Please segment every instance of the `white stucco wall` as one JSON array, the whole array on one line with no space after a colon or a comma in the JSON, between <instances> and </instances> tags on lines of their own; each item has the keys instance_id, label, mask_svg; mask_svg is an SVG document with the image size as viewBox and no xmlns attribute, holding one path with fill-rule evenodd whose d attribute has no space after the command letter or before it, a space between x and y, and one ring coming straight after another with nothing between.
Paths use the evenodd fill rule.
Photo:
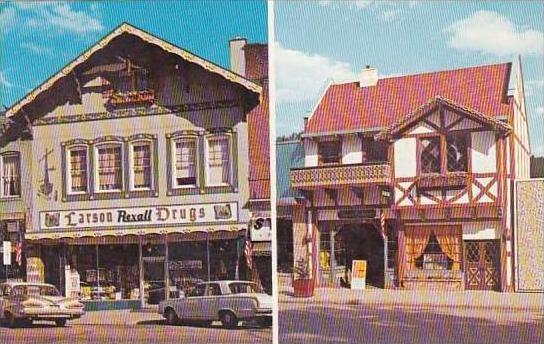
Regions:
<instances>
[{"instance_id":1,"label":"white stucco wall","mask_svg":"<svg viewBox=\"0 0 544 344\"><path fill-rule=\"evenodd\" d=\"M362 144L360 138L355 135L346 135L342 137L342 164L356 164L362 162Z\"/></svg>"},{"instance_id":2,"label":"white stucco wall","mask_svg":"<svg viewBox=\"0 0 544 344\"><path fill-rule=\"evenodd\" d=\"M500 232L499 230L500 226L500 222L466 222L462 224L463 228L463 240L491 240L500 238Z\"/></svg>"},{"instance_id":3,"label":"white stucco wall","mask_svg":"<svg viewBox=\"0 0 544 344\"><path fill-rule=\"evenodd\" d=\"M313 167L318 165L318 149L317 144L314 140L308 139L307 139L303 141L303 142L305 154L305 167Z\"/></svg>"},{"instance_id":4,"label":"white stucco wall","mask_svg":"<svg viewBox=\"0 0 544 344\"><path fill-rule=\"evenodd\" d=\"M394 156L395 170L394 172L396 177L411 177L416 175L416 170L417 166L416 157L417 156L416 149L416 138L403 138L398 140L394 144Z\"/></svg>"},{"instance_id":5,"label":"white stucco wall","mask_svg":"<svg viewBox=\"0 0 544 344\"><path fill-rule=\"evenodd\" d=\"M471 137L472 171L475 173L483 173L496 172L496 163L497 155L496 148L495 133L491 131L483 131L481 132L475 132L471 133Z\"/></svg>"}]
</instances>

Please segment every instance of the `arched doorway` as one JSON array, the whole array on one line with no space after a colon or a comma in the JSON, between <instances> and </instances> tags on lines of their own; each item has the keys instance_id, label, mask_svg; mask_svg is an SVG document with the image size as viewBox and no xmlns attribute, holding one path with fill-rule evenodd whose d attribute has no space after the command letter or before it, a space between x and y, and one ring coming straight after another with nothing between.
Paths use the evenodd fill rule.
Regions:
<instances>
[{"instance_id":1,"label":"arched doorway","mask_svg":"<svg viewBox=\"0 0 544 344\"><path fill-rule=\"evenodd\" d=\"M350 280L351 269L353 260L367 260L367 266L366 285L382 288L384 287L384 241L373 223L358 223L356 224L348 224L341 226L335 236L335 241L337 244L337 249L335 249L335 260L341 265L345 266L345 274L344 282ZM344 286L348 286L347 282Z\"/></svg>"}]
</instances>

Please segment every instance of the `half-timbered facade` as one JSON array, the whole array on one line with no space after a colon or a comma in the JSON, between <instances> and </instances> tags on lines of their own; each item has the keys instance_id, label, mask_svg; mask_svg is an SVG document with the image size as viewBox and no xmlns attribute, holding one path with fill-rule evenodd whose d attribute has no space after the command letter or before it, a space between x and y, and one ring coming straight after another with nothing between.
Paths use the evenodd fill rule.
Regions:
<instances>
[{"instance_id":1,"label":"half-timbered facade","mask_svg":"<svg viewBox=\"0 0 544 344\"><path fill-rule=\"evenodd\" d=\"M240 244L245 238L251 216L249 208L248 115L260 102L262 87L239 75L128 24L123 24L117 28L8 110L7 119L17 120L26 118L33 125L30 157L32 193L31 225L26 231L27 279L54 283L67 295L78 293L85 299L118 301L123 307L154 303L201 280L238 278L244 265Z\"/></svg>"},{"instance_id":2,"label":"half-timbered facade","mask_svg":"<svg viewBox=\"0 0 544 344\"><path fill-rule=\"evenodd\" d=\"M355 259L368 260L367 283L382 287L402 286L406 288L511 290L513 286L512 181L518 178L528 178L530 153L520 64L517 60L515 73L509 63L381 79L374 68L363 69L360 82L330 85L306 124L304 133L305 167L291 170L291 186L300 190L306 198L294 231L295 245L304 245L311 258L309 262L316 285L347 285L350 281L351 262ZM516 76L513 93L508 91L511 75Z\"/></svg>"}]
</instances>

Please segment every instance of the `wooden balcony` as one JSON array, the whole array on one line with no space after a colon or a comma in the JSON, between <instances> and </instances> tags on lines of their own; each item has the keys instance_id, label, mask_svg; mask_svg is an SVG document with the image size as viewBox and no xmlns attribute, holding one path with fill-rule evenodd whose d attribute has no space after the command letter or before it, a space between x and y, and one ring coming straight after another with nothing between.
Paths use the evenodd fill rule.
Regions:
<instances>
[{"instance_id":1,"label":"wooden balcony","mask_svg":"<svg viewBox=\"0 0 544 344\"><path fill-rule=\"evenodd\" d=\"M130 106L134 105L153 104L155 101L155 94L154 90L149 89L147 90L136 91L126 92L114 92L104 93L104 97L108 99L110 104L115 107Z\"/></svg>"},{"instance_id":2,"label":"wooden balcony","mask_svg":"<svg viewBox=\"0 0 544 344\"><path fill-rule=\"evenodd\" d=\"M290 173L291 187L302 189L310 189L318 187L330 187L346 185L360 185L379 184L386 185L390 183L391 171L390 165L386 162L373 162L369 163L348 165L334 165L311 167L292 169Z\"/></svg>"}]
</instances>

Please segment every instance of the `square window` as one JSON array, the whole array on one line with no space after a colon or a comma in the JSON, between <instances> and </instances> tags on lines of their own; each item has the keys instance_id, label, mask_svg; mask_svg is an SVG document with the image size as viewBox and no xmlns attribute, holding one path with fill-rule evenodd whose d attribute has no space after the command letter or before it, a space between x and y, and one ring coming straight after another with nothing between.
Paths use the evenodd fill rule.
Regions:
<instances>
[{"instance_id":1,"label":"square window","mask_svg":"<svg viewBox=\"0 0 544 344\"><path fill-rule=\"evenodd\" d=\"M148 142L142 142L140 143L136 143L132 146L133 160L133 185L132 185L134 189L151 189L152 185L152 173L151 150L151 144Z\"/></svg>"},{"instance_id":2,"label":"square window","mask_svg":"<svg viewBox=\"0 0 544 344\"><path fill-rule=\"evenodd\" d=\"M173 172L174 180L174 186L180 187L189 186L196 186L196 150L197 148L196 139L180 139L175 141L175 168Z\"/></svg>"},{"instance_id":3,"label":"square window","mask_svg":"<svg viewBox=\"0 0 544 344\"><path fill-rule=\"evenodd\" d=\"M207 164L208 169L207 173L208 177L208 185L220 185L229 184L230 180L230 144L228 136L216 136L208 139L208 160Z\"/></svg>"},{"instance_id":4,"label":"square window","mask_svg":"<svg viewBox=\"0 0 544 344\"><path fill-rule=\"evenodd\" d=\"M441 173L441 165L440 142L440 137L433 137L431 138L425 138L420 140L422 148L420 159L422 173Z\"/></svg>"},{"instance_id":5,"label":"square window","mask_svg":"<svg viewBox=\"0 0 544 344\"><path fill-rule=\"evenodd\" d=\"M101 191L122 190L122 158L121 145L117 144L110 144L108 145L104 145L97 148L98 158L98 190Z\"/></svg>"},{"instance_id":6,"label":"square window","mask_svg":"<svg viewBox=\"0 0 544 344\"><path fill-rule=\"evenodd\" d=\"M447 150L447 170L450 172L467 172L468 163L467 142L467 137L464 135L451 135L446 138Z\"/></svg>"},{"instance_id":7,"label":"square window","mask_svg":"<svg viewBox=\"0 0 544 344\"><path fill-rule=\"evenodd\" d=\"M69 166L70 170L69 177L70 177L69 184L69 192L74 193L83 193L87 192L87 172L88 168L87 159L87 149L88 148L84 147L69 149Z\"/></svg>"},{"instance_id":8,"label":"square window","mask_svg":"<svg viewBox=\"0 0 544 344\"><path fill-rule=\"evenodd\" d=\"M341 141L325 141L318 143L318 150L319 160L320 164L339 164L341 161Z\"/></svg>"},{"instance_id":9,"label":"square window","mask_svg":"<svg viewBox=\"0 0 544 344\"><path fill-rule=\"evenodd\" d=\"M2 190L1 196L6 197L20 196L20 172L19 155L9 155L7 156L2 156L0 160L2 166L0 174L1 180L1 186Z\"/></svg>"}]
</instances>

